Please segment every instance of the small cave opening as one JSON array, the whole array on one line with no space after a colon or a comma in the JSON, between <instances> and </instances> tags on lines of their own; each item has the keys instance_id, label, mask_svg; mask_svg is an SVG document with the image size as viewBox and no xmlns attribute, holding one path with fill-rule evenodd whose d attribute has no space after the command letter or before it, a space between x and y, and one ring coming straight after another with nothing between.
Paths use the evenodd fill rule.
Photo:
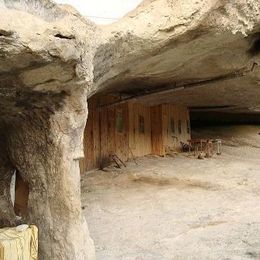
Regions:
<instances>
[{"instance_id":1,"label":"small cave opening","mask_svg":"<svg viewBox=\"0 0 260 260\"><path fill-rule=\"evenodd\" d=\"M15 173L15 184L14 205L14 209L16 216L23 219L27 214L28 205L29 191L29 185L22 177L18 170L16 170Z\"/></svg>"},{"instance_id":2,"label":"small cave opening","mask_svg":"<svg viewBox=\"0 0 260 260\"><path fill-rule=\"evenodd\" d=\"M60 34L60 33L56 34L55 33L54 37L62 39L69 39L67 40L75 39L75 36L71 35L68 36Z\"/></svg>"},{"instance_id":3,"label":"small cave opening","mask_svg":"<svg viewBox=\"0 0 260 260\"><path fill-rule=\"evenodd\" d=\"M1 29L0 30L0 37L8 37L13 35L13 32L12 31L8 31Z\"/></svg>"},{"instance_id":4,"label":"small cave opening","mask_svg":"<svg viewBox=\"0 0 260 260\"><path fill-rule=\"evenodd\" d=\"M10 187L10 192L11 200L16 217L18 221L22 221L25 217L27 214L28 205L29 191L29 185L22 177L19 171L18 170L14 170L11 180Z\"/></svg>"},{"instance_id":5,"label":"small cave opening","mask_svg":"<svg viewBox=\"0 0 260 260\"><path fill-rule=\"evenodd\" d=\"M255 56L259 54L260 52L260 33L257 33L253 35L253 42L249 50L250 51L248 51L251 56Z\"/></svg>"}]
</instances>

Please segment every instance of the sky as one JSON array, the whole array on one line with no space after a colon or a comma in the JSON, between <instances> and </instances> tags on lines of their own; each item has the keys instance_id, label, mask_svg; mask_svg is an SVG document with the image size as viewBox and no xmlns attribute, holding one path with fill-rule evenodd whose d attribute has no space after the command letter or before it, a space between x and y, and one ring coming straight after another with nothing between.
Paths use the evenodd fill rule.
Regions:
<instances>
[{"instance_id":1,"label":"sky","mask_svg":"<svg viewBox=\"0 0 260 260\"><path fill-rule=\"evenodd\" d=\"M117 20L123 16L130 11L136 8L138 4L142 2L142 0L55 0L55 2L69 4L76 8L82 15L87 16L91 20L98 24L108 24L113 22Z\"/></svg>"}]
</instances>

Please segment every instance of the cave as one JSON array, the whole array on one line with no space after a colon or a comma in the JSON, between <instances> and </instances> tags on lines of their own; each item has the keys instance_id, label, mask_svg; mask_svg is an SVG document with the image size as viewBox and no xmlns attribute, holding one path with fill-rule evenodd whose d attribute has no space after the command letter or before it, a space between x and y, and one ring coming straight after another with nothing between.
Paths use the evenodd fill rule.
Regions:
<instances>
[{"instance_id":1,"label":"cave","mask_svg":"<svg viewBox=\"0 0 260 260\"><path fill-rule=\"evenodd\" d=\"M39 229L39 259L83 260L95 258L95 246L88 229L81 197L81 183L82 173L99 168L105 168L112 155L124 162L134 157L141 157L152 154L162 158L168 153L181 151L180 143L192 137L193 126L238 123L259 123L260 104L259 77L259 57L260 5L251 0L227 1L209 0L193 1L145 0L135 10L110 26L99 26L91 22L72 7L55 3L49 0L37 0L0 1L0 149L0 228L25 223L35 224ZM175 180L155 181L145 177L139 179L133 176L132 183L144 182L146 186L154 183L161 188L172 183L180 190L184 187L202 187L210 189L205 183L180 182ZM14 173L17 178L14 195L10 194ZM90 229L96 224L92 217Z\"/></svg>"}]
</instances>

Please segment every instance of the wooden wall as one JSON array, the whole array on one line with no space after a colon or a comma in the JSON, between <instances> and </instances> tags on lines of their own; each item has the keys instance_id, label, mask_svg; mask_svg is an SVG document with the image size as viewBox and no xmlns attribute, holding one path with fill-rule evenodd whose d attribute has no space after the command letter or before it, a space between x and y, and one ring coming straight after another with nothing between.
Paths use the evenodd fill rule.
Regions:
<instances>
[{"instance_id":1,"label":"wooden wall","mask_svg":"<svg viewBox=\"0 0 260 260\"><path fill-rule=\"evenodd\" d=\"M137 103L130 102L128 103L129 119L129 158L133 157L131 156L138 157L143 156L149 154L151 154L152 147L151 142L151 124L150 107ZM140 131L140 121L139 123L140 117L143 117L144 121L144 126L143 130L145 131Z\"/></svg>"},{"instance_id":2,"label":"wooden wall","mask_svg":"<svg viewBox=\"0 0 260 260\"><path fill-rule=\"evenodd\" d=\"M116 154L121 160L126 161L128 158L128 110L127 103L108 108L102 108L100 113L102 114L101 119L102 119L100 123L101 127L101 165L106 166L109 159L109 155ZM121 117L122 119L122 129L118 132L117 125L117 119Z\"/></svg>"},{"instance_id":3,"label":"wooden wall","mask_svg":"<svg viewBox=\"0 0 260 260\"><path fill-rule=\"evenodd\" d=\"M190 125L189 112L187 108L182 106L177 106L170 104L164 104L152 107L151 108L151 117L152 127L151 125L152 133L152 154L163 156L168 153L180 151L181 147L180 142L187 143L187 140L190 139ZM187 129L189 125L189 130Z\"/></svg>"},{"instance_id":4,"label":"wooden wall","mask_svg":"<svg viewBox=\"0 0 260 260\"><path fill-rule=\"evenodd\" d=\"M152 149L151 153L155 155L163 156L165 155L165 151L163 143L163 126L162 121L163 123L162 116L162 106L160 105L156 106L151 107L151 137Z\"/></svg>"},{"instance_id":5,"label":"wooden wall","mask_svg":"<svg viewBox=\"0 0 260 260\"><path fill-rule=\"evenodd\" d=\"M189 112L187 108L183 106L176 106L168 104L164 104L166 105L162 105L162 129L163 143L166 154L168 152L175 151L179 151L181 147L180 144L181 141L187 144L187 140L190 139L190 133L188 133L188 125L190 124L189 117ZM181 127L179 127L179 124L181 124Z\"/></svg>"},{"instance_id":6,"label":"wooden wall","mask_svg":"<svg viewBox=\"0 0 260 260\"><path fill-rule=\"evenodd\" d=\"M104 97L94 97L89 100L89 114L84 136L85 159L80 164L82 172L97 168L102 168L107 166L110 160L109 155L116 154L121 160L126 161L130 158L153 154L163 156L169 152L180 150L180 141L187 142L191 135L187 131L187 124L189 124L189 113L187 108L178 106L168 105L162 105L151 107L138 103L130 102L112 106L102 106L108 104L116 100L114 96L106 96ZM179 132L178 125L179 119L181 123L181 133ZM174 120L174 132L172 125Z\"/></svg>"},{"instance_id":7,"label":"wooden wall","mask_svg":"<svg viewBox=\"0 0 260 260\"><path fill-rule=\"evenodd\" d=\"M101 107L100 105L115 101L113 96L108 96L106 97L99 97L91 98L88 102L88 109L89 109L87 122L84 135L84 159L80 163L81 172L87 171L93 169L106 167L109 163L109 155L116 154L121 160L126 161L129 155L128 142L129 138L128 137L129 130L128 132L128 104L126 103L115 106L109 107ZM122 116L122 131L118 131L116 127L118 115Z\"/></svg>"},{"instance_id":8,"label":"wooden wall","mask_svg":"<svg viewBox=\"0 0 260 260\"><path fill-rule=\"evenodd\" d=\"M88 116L87 123L85 128L84 137L84 156L85 158L80 162L81 171L87 171L92 169L99 168L100 164L100 133L99 120L100 114L97 107L98 101L98 99L93 98L95 99L90 99L88 103Z\"/></svg>"}]
</instances>

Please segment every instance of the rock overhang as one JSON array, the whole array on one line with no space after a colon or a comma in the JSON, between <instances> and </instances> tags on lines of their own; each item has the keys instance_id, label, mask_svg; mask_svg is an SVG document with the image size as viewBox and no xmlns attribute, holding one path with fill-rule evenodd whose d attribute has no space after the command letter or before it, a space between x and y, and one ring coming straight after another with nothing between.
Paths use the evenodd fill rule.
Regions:
<instances>
[{"instance_id":1,"label":"rock overhang","mask_svg":"<svg viewBox=\"0 0 260 260\"><path fill-rule=\"evenodd\" d=\"M2 19L0 28L1 58L0 66L1 72L0 82L2 92L6 92L6 88L17 88L45 93L69 91L79 86L87 90L89 96L97 92L114 92L127 96L139 96L145 102L155 103L162 102L177 102L191 107L208 106L230 106L250 112L258 109L259 81L258 73L259 67L259 56L260 6L251 0L228 1L210 0L191 1L149 0L145 1L135 10L131 12L120 21L107 26L96 26L84 18L75 10L65 5L58 5L50 1L0 1ZM240 101L244 96L244 102Z\"/></svg>"},{"instance_id":2,"label":"rock overhang","mask_svg":"<svg viewBox=\"0 0 260 260\"><path fill-rule=\"evenodd\" d=\"M49 0L0 0L0 125L2 148L0 159L6 160L6 165L1 164L0 183L3 178L8 177L5 183L7 188L13 170L17 169L31 185L29 200L29 221L37 224L41 230L39 239L42 256L49 259L94 259L94 246L89 236L85 219L81 216L79 160L83 155L83 133L87 117L87 98L98 92L119 94L124 98L134 98L149 104L166 103L184 104L197 111L208 109L216 111L224 111L254 113L259 110L259 59L260 5L251 0L193 0L189 1L177 0L146 0L134 11L117 23L104 27L97 26L85 19L73 8L56 4ZM2 196L0 200L8 206L0 208L0 218L6 217L1 214L8 208L14 221L13 208L7 196Z\"/></svg>"},{"instance_id":3,"label":"rock overhang","mask_svg":"<svg viewBox=\"0 0 260 260\"><path fill-rule=\"evenodd\" d=\"M0 30L0 95L2 111L1 119L8 120L8 112L10 115L10 120L23 114L33 113L34 109L38 111L41 109L47 113L61 107L63 99L74 91L81 89L86 92L92 82L92 69L91 62L94 50L94 36L97 29L95 25L84 18L75 10L66 6L58 5L51 1L0 1L0 13L1 17Z\"/></svg>"},{"instance_id":4,"label":"rock overhang","mask_svg":"<svg viewBox=\"0 0 260 260\"><path fill-rule=\"evenodd\" d=\"M189 107L226 106L228 112L257 112L259 105L259 50L260 6L253 1L195 1L191 2L179 1L161 1L146 1L134 11L117 23L103 27L103 41L97 49L94 60L94 83L97 89L103 89L107 92L116 92L127 98L135 97L141 101L152 104L161 103L176 103L188 105Z\"/></svg>"}]
</instances>

